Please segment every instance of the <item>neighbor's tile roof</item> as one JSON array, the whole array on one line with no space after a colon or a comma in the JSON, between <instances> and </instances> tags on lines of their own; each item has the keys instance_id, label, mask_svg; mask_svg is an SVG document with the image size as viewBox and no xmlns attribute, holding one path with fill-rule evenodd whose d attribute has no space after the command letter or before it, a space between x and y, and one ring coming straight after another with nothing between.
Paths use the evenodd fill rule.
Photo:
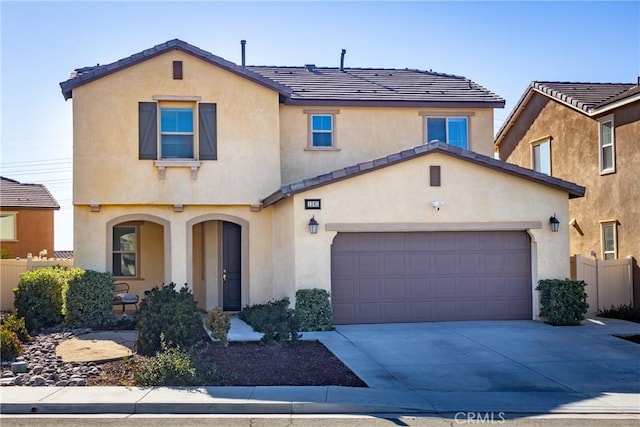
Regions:
<instances>
[{"instance_id":1,"label":"neighbor's tile roof","mask_svg":"<svg viewBox=\"0 0 640 427\"><path fill-rule=\"evenodd\" d=\"M60 207L55 199L43 184L26 184L10 179L4 177L0 177L0 207L4 209L9 208L44 209L51 209L58 210Z\"/></svg>"},{"instance_id":2,"label":"neighbor's tile roof","mask_svg":"<svg viewBox=\"0 0 640 427\"><path fill-rule=\"evenodd\" d=\"M586 112L590 112L595 107L606 102L610 99L634 87L634 83L589 83L567 82L539 82L535 81L531 83L531 87L559 100L570 104Z\"/></svg>"},{"instance_id":3,"label":"neighbor's tile roof","mask_svg":"<svg viewBox=\"0 0 640 427\"><path fill-rule=\"evenodd\" d=\"M479 165L555 188L567 192L570 198L584 197L585 187L538 172L457 147L440 142L426 144L381 158L336 170L332 172L282 186L281 188L262 200L263 206L269 206L292 195L343 180L432 153L440 153Z\"/></svg>"},{"instance_id":4,"label":"neighbor's tile roof","mask_svg":"<svg viewBox=\"0 0 640 427\"><path fill-rule=\"evenodd\" d=\"M458 106L502 108L505 102L502 98L464 77L427 71L404 69L348 68L342 69L310 66L298 67L272 66L241 66L177 39L163 43L110 64L75 69L69 80L60 83L63 95L67 99L71 98L73 89L94 80L172 50L179 50L193 55L203 60L277 91L280 96L280 101L286 104L309 105L377 105L381 103L408 106Z\"/></svg>"},{"instance_id":5,"label":"neighbor's tile roof","mask_svg":"<svg viewBox=\"0 0 640 427\"><path fill-rule=\"evenodd\" d=\"M55 250L54 253L54 258L59 259L73 259L73 250Z\"/></svg>"}]
</instances>

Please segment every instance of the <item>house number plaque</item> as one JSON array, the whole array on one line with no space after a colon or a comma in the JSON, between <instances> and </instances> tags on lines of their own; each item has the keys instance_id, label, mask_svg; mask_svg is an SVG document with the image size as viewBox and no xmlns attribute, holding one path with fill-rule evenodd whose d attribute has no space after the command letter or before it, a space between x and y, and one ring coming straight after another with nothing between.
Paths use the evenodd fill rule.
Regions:
<instances>
[{"instance_id":1,"label":"house number plaque","mask_svg":"<svg viewBox=\"0 0 640 427\"><path fill-rule=\"evenodd\" d=\"M310 210L320 210L321 208L321 199L305 199L305 209Z\"/></svg>"}]
</instances>

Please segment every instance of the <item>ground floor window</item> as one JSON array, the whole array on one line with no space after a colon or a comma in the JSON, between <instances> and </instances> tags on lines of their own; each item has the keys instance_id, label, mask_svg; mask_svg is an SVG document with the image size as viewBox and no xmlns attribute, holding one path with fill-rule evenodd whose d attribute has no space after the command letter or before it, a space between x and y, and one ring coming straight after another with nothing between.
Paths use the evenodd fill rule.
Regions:
<instances>
[{"instance_id":1,"label":"ground floor window","mask_svg":"<svg viewBox=\"0 0 640 427\"><path fill-rule=\"evenodd\" d=\"M13 241L17 240L16 229L17 218L17 214L12 212L13 213L2 212L4 213L0 213L0 240L7 241Z\"/></svg>"},{"instance_id":2,"label":"ground floor window","mask_svg":"<svg viewBox=\"0 0 640 427\"><path fill-rule=\"evenodd\" d=\"M138 240L139 231L137 225L119 225L113 227L113 272L114 276L132 278L138 277L139 273L139 259L138 252L139 238Z\"/></svg>"},{"instance_id":3,"label":"ground floor window","mask_svg":"<svg viewBox=\"0 0 640 427\"><path fill-rule=\"evenodd\" d=\"M617 222L615 221L609 221L601 223L601 234L603 255L603 259L608 260L613 259L617 259L617 232L616 228Z\"/></svg>"}]
</instances>

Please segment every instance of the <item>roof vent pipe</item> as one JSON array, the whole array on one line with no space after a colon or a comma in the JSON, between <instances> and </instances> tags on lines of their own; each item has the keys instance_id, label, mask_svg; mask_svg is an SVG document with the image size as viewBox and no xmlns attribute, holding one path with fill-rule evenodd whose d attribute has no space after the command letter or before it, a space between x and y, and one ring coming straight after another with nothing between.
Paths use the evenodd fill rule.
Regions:
<instances>
[{"instance_id":1,"label":"roof vent pipe","mask_svg":"<svg viewBox=\"0 0 640 427\"><path fill-rule=\"evenodd\" d=\"M346 53L346 49L342 49L341 54L340 67L340 71L344 71L344 58Z\"/></svg>"},{"instance_id":2,"label":"roof vent pipe","mask_svg":"<svg viewBox=\"0 0 640 427\"><path fill-rule=\"evenodd\" d=\"M242 67L245 67L245 50L246 40L242 40L240 41L241 45L241 63Z\"/></svg>"}]
</instances>

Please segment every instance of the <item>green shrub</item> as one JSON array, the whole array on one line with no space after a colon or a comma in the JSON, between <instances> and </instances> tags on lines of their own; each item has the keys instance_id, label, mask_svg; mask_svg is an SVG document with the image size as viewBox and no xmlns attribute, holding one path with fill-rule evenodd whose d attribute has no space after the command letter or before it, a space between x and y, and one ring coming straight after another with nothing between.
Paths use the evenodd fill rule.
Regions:
<instances>
[{"instance_id":1,"label":"green shrub","mask_svg":"<svg viewBox=\"0 0 640 427\"><path fill-rule=\"evenodd\" d=\"M333 329L332 322L332 310L329 292L323 289L314 288L312 289L300 289L296 291L296 300L295 311L300 323L302 331L327 331Z\"/></svg>"},{"instance_id":2,"label":"green shrub","mask_svg":"<svg viewBox=\"0 0 640 427\"><path fill-rule=\"evenodd\" d=\"M300 332L300 322L295 314L295 310L289 308L289 300L287 296L279 300L274 300L267 303L244 307L239 316L255 330L264 334L260 341L267 345L290 343L295 342L301 337Z\"/></svg>"},{"instance_id":3,"label":"green shrub","mask_svg":"<svg viewBox=\"0 0 640 427\"><path fill-rule=\"evenodd\" d=\"M540 302L541 306L540 315L547 317L550 324L557 325L578 325L583 319L588 309L587 294L584 289L587 284L583 281L574 281L567 279L562 280L558 279L547 279L539 281L536 290L540 290Z\"/></svg>"},{"instance_id":4,"label":"green shrub","mask_svg":"<svg viewBox=\"0 0 640 427\"><path fill-rule=\"evenodd\" d=\"M32 341L32 338L27 329L25 324L25 320L23 317L19 317L14 313L3 315L0 322L0 326L2 329L10 331L14 333L21 343L27 343Z\"/></svg>"},{"instance_id":5,"label":"green shrub","mask_svg":"<svg viewBox=\"0 0 640 427\"><path fill-rule=\"evenodd\" d=\"M610 309L603 309L597 312L598 316L608 318L613 318L630 321L636 323L640 323L640 307L635 307L631 304L627 305L622 304L617 307L615 307L612 305Z\"/></svg>"},{"instance_id":6,"label":"green shrub","mask_svg":"<svg viewBox=\"0 0 640 427\"><path fill-rule=\"evenodd\" d=\"M10 259L11 257L11 252L9 248L1 248L0 251L0 259Z\"/></svg>"},{"instance_id":7,"label":"green shrub","mask_svg":"<svg viewBox=\"0 0 640 427\"><path fill-rule=\"evenodd\" d=\"M197 364L193 361L189 353L183 351L178 348L173 348L167 347L161 338L161 343L162 349L156 355L134 365L134 379L139 386L187 386L210 385L220 380L220 376L216 368L210 366L205 369L198 368Z\"/></svg>"},{"instance_id":8,"label":"green shrub","mask_svg":"<svg viewBox=\"0 0 640 427\"><path fill-rule=\"evenodd\" d=\"M212 336L220 341L224 347L228 347L228 333L230 329L231 323L230 324L231 316L229 313L225 313L220 307L216 307L208 313L208 316L204 323L207 328L212 332Z\"/></svg>"},{"instance_id":9,"label":"green shrub","mask_svg":"<svg viewBox=\"0 0 640 427\"><path fill-rule=\"evenodd\" d=\"M73 328L89 327L94 328L102 326L110 322L113 317L113 285L115 280L112 274L76 268L70 271L67 286L63 287L63 310L66 325Z\"/></svg>"},{"instance_id":10,"label":"green shrub","mask_svg":"<svg viewBox=\"0 0 640 427\"><path fill-rule=\"evenodd\" d=\"M15 358L23 353L23 349L22 348L19 340L17 334L8 329L3 326L0 326L0 359L3 361L10 361L15 359Z\"/></svg>"},{"instance_id":11,"label":"green shrub","mask_svg":"<svg viewBox=\"0 0 640 427\"><path fill-rule=\"evenodd\" d=\"M58 325L63 321L62 308L62 290L66 283L68 271L57 267L46 267L21 273L18 287L14 289L15 298L14 303L18 317L24 317L27 329L31 332L37 331L41 328Z\"/></svg>"},{"instance_id":12,"label":"green shrub","mask_svg":"<svg viewBox=\"0 0 640 427\"><path fill-rule=\"evenodd\" d=\"M141 354L152 355L161 350L161 342L160 337L162 333L168 347L190 348L202 338L204 333L202 319L197 307L193 294L185 285L179 291L175 290L175 282L168 285L158 286L145 292L138 311L136 315L138 336L136 343L137 351Z\"/></svg>"}]
</instances>

